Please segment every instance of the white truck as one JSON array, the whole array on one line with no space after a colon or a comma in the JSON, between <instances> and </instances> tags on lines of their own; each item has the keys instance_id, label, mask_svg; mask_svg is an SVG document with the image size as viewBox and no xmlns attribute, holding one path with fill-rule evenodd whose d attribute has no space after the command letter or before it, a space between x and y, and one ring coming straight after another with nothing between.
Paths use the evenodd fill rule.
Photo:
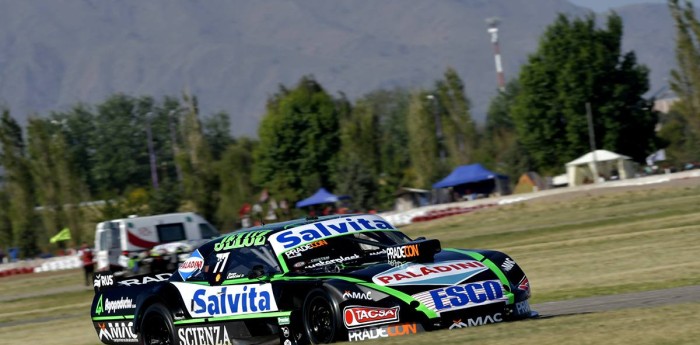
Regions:
<instances>
[{"instance_id":1,"label":"white truck","mask_svg":"<svg viewBox=\"0 0 700 345\"><path fill-rule=\"evenodd\" d=\"M110 220L98 223L96 227L95 242L96 271L103 271L108 270L116 272L123 271L127 269L129 259L147 251L156 246L166 243L208 239L218 236L219 232L208 222L196 213L188 212L146 216L131 216L127 218Z\"/></svg>"}]
</instances>

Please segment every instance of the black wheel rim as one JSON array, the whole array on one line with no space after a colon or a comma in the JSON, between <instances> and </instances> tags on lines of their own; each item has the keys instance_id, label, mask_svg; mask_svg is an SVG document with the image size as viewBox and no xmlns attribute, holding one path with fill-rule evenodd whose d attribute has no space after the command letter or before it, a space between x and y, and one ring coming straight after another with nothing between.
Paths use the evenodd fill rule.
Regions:
<instances>
[{"instance_id":1,"label":"black wheel rim","mask_svg":"<svg viewBox=\"0 0 700 345\"><path fill-rule=\"evenodd\" d=\"M170 338L170 332L165 318L158 314L153 313L148 316L145 323L146 326L143 331L144 343L148 345L173 345Z\"/></svg>"},{"instance_id":2,"label":"black wheel rim","mask_svg":"<svg viewBox=\"0 0 700 345\"><path fill-rule=\"evenodd\" d=\"M322 297L315 297L311 302L308 311L307 320L309 320L309 330L312 343L329 343L333 340L333 336L335 331L335 323L333 317L333 313L330 305L326 299Z\"/></svg>"}]
</instances>

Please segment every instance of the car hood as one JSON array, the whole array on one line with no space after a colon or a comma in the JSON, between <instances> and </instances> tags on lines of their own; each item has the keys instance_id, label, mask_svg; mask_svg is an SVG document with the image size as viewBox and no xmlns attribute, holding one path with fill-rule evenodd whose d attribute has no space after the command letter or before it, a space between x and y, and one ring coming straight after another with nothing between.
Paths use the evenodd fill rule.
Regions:
<instances>
[{"instance_id":1,"label":"car hood","mask_svg":"<svg viewBox=\"0 0 700 345\"><path fill-rule=\"evenodd\" d=\"M448 286L464 284L471 282L498 281L500 276L489 267L487 260L480 261L469 255L467 251L458 251L445 250L436 254L432 262L420 263L409 263L394 267L388 264L375 264L370 266L343 272L344 275L378 285L395 289L410 294ZM476 253L475 257L482 257Z\"/></svg>"}]
</instances>

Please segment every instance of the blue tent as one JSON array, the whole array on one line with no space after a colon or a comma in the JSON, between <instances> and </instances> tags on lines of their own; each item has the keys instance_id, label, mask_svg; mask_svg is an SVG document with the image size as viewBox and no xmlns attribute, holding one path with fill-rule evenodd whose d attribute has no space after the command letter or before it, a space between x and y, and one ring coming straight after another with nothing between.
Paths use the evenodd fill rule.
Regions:
<instances>
[{"instance_id":1,"label":"blue tent","mask_svg":"<svg viewBox=\"0 0 700 345\"><path fill-rule=\"evenodd\" d=\"M329 203L334 203L342 199L347 198L346 196L337 196L329 192L324 188L320 188L316 193L311 196L296 203L296 207L300 208L308 206Z\"/></svg>"},{"instance_id":2,"label":"blue tent","mask_svg":"<svg viewBox=\"0 0 700 345\"><path fill-rule=\"evenodd\" d=\"M471 183L476 183L491 180L496 180L507 179L507 176L495 173L485 168L480 163L475 163L475 164L459 166L452 171L449 175L433 185L434 189L450 187Z\"/></svg>"}]
</instances>

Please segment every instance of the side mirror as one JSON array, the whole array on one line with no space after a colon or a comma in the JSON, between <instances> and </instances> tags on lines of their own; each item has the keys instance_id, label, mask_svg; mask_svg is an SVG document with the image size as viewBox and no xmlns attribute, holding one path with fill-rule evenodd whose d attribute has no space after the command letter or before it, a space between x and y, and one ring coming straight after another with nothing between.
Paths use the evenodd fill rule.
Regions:
<instances>
[{"instance_id":1,"label":"side mirror","mask_svg":"<svg viewBox=\"0 0 700 345\"><path fill-rule=\"evenodd\" d=\"M254 265L251 271L249 272L247 277L250 279L256 279L262 277L266 275L264 267L261 265Z\"/></svg>"}]
</instances>

